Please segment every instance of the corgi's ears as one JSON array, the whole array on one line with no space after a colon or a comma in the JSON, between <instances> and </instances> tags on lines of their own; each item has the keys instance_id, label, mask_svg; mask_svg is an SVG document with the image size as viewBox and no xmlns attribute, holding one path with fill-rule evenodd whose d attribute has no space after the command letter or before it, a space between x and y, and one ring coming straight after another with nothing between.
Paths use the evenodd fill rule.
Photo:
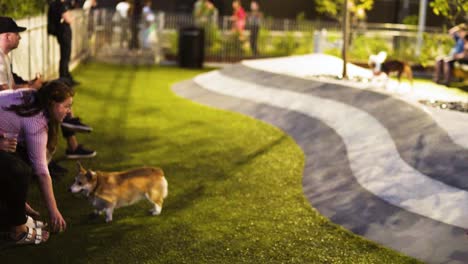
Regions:
<instances>
[{"instance_id":1,"label":"corgi's ears","mask_svg":"<svg viewBox=\"0 0 468 264\"><path fill-rule=\"evenodd\" d=\"M82 173L86 173L86 170L78 160L77 163L77 167L81 174Z\"/></svg>"},{"instance_id":2,"label":"corgi's ears","mask_svg":"<svg viewBox=\"0 0 468 264\"><path fill-rule=\"evenodd\" d=\"M96 177L96 173L95 173L91 171L87 171L85 175L86 175L87 180L90 181L94 180Z\"/></svg>"}]
</instances>

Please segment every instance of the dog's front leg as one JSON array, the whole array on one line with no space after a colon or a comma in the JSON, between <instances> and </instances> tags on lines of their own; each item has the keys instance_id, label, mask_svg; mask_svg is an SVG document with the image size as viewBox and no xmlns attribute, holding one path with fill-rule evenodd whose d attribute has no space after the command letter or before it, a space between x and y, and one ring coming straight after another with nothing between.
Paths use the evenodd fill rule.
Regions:
<instances>
[{"instance_id":1,"label":"dog's front leg","mask_svg":"<svg viewBox=\"0 0 468 264\"><path fill-rule=\"evenodd\" d=\"M101 199L100 199L97 197L92 197L91 199L90 197L91 203L95 208L94 211L89 215L90 219L94 219L96 218L103 213L107 205L107 203Z\"/></svg>"},{"instance_id":2,"label":"dog's front leg","mask_svg":"<svg viewBox=\"0 0 468 264\"><path fill-rule=\"evenodd\" d=\"M96 217L103 214L104 210L102 209L95 209L92 214Z\"/></svg>"},{"instance_id":3,"label":"dog's front leg","mask_svg":"<svg viewBox=\"0 0 468 264\"><path fill-rule=\"evenodd\" d=\"M106 220L105 218L106 223L107 223L111 222L113 218L112 218L114 207L108 207L104 209L104 211L106 215Z\"/></svg>"},{"instance_id":4,"label":"dog's front leg","mask_svg":"<svg viewBox=\"0 0 468 264\"><path fill-rule=\"evenodd\" d=\"M95 219L103 212L100 210L96 209L91 213L89 214L89 218L91 219Z\"/></svg>"}]
</instances>

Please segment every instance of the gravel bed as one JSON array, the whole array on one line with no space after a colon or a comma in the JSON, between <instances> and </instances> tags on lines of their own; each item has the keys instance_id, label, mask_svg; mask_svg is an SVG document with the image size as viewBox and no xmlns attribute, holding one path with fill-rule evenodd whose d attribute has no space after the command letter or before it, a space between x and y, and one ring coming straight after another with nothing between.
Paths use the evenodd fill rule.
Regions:
<instances>
[{"instance_id":1,"label":"gravel bed","mask_svg":"<svg viewBox=\"0 0 468 264\"><path fill-rule=\"evenodd\" d=\"M425 105L441 109L444 109L458 111L468 113L468 102L451 102L435 100L420 100L419 102Z\"/></svg>"}]
</instances>

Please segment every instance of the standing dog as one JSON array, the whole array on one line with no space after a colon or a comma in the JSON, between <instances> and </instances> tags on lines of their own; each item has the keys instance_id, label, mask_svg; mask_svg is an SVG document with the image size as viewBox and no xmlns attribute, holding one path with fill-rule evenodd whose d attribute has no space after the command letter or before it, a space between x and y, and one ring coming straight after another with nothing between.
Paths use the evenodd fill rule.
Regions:
<instances>
[{"instance_id":1,"label":"standing dog","mask_svg":"<svg viewBox=\"0 0 468 264\"><path fill-rule=\"evenodd\" d=\"M163 172L160 168L144 167L121 172L112 172L92 171L86 169L78 162L78 173L73 184L69 189L72 193L84 193L95 208L95 214L97 215L104 212L106 216L106 222L112 221L113 209L133 204L144 198L148 199L155 206L149 211L153 215L159 215L162 209L163 201L168 192L168 185Z\"/></svg>"},{"instance_id":2,"label":"standing dog","mask_svg":"<svg viewBox=\"0 0 468 264\"><path fill-rule=\"evenodd\" d=\"M404 75L410 82L412 86L413 84L413 74L411 68L407 63L397 60L389 60L384 62L383 62L381 66L381 72L383 72L387 74L388 75L393 72L397 73L398 82L402 81L401 80L401 76Z\"/></svg>"},{"instance_id":3,"label":"standing dog","mask_svg":"<svg viewBox=\"0 0 468 264\"><path fill-rule=\"evenodd\" d=\"M401 82L401 77L403 73L413 86L413 74L411 68L407 63L397 60L387 60L387 52L382 51L375 55L370 55L368 63L372 70L375 76L379 75L383 72L388 76L392 73L397 73L398 82Z\"/></svg>"}]
</instances>

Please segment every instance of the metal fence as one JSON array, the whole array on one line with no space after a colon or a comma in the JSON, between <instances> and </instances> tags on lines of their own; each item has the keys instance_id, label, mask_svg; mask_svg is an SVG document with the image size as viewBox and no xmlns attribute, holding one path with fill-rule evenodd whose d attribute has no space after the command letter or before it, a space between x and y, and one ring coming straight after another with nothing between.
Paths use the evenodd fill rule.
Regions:
<instances>
[{"instance_id":1,"label":"metal fence","mask_svg":"<svg viewBox=\"0 0 468 264\"><path fill-rule=\"evenodd\" d=\"M259 57L283 56L319 52L335 53L339 57L342 43L341 26L337 23L320 21L277 19L267 17L263 19L258 39ZM103 54L111 57L119 55L128 49L128 43L129 33L122 47L122 27L116 19L114 11L109 9L97 9L89 17L81 10L73 11L74 21L72 25L73 37L72 54L74 66L88 55L98 57ZM36 73L41 73L47 78L52 78L57 76L60 53L56 39L47 35L47 22L46 15L17 20L19 25L25 26L29 29L21 34L22 39L19 47L12 52L13 70L25 78L34 78ZM413 26L389 24L368 24L357 24L353 29L352 41L355 45L351 47L352 55L354 60L366 60L368 55L379 47L368 47L368 39L378 40L383 45L394 53L407 59L414 55L417 33L417 27ZM228 16L215 18L212 23L205 27L205 61L226 62L233 62L248 58L257 57L252 54L249 42L250 26L246 27L244 40L240 40L232 31L232 22ZM178 35L180 29L194 24L192 16L185 14L160 13L156 15L154 43L148 51L141 54L150 56L149 63L159 62L157 58L176 61L178 53ZM445 37L450 47L450 40L440 28L427 28L426 33L430 34L431 53L425 56L431 58L442 52L439 43L434 43L434 39ZM145 28L140 26L141 34Z\"/></svg>"},{"instance_id":2,"label":"metal fence","mask_svg":"<svg viewBox=\"0 0 468 264\"><path fill-rule=\"evenodd\" d=\"M278 19L266 17L262 21L257 42L260 57L283 56L316 52L340 53L342 42L342 32L340 24L335 22L303 20ZM380 48L387 49L392 55L408 58L408 54L413 54L416 49L418 27L409 25L365 23L354 24L351 39L353 44L356 40L356 46L350 45L355 52L351 55L358 60L366 60L368 55ZM246 26L244 40L239 40L232 31L232 22L229 16L222 16L205 27L205 61L237 61L242 59L255 57L252 52L249 41L250 31L249 25ZM164 23L162 29L162 41L161 45L167 58L174 58L178 53L177 49L178 29L194 24L193 16L185 14L169 14L164 15ZM446 42L450 42L446 35L441 28L426 28L425 33L442 39ZM431 52L427 57L436 56L436 52L444 52L439 50ZM377 47L372 47L369 40L377 41ZM365 48L361 47L364 43Z\"/></svg>"},{"instance_id":3,"label":"metal fence","mask_svg":"<svg viewBox=\"0 0 468 264\"><path fill-rule=\"evenodd\" d=\"M305 54L315 52L325 52L339 56L341 51L342 39L342 33L340 24L335 22L264 18L261 24L257 41L258 55L252 52L250 40L251 27L247 25L242 39L232 31L232 20L226 15L209 20L211 22L204 25L205 34L204 49L205 61L220 62L233 62L248 58L283 56ZM353 27L351 39L356 45L351 45L351 59L365 61L369 55L383 49L393 56L419 60L415 55L418 26L383 24L360 23ZM165 13L159 12L156 17L157 41L152 47L155 54L168 60L176 60L178 55L179 39L180 30L195 24L192 16L187 14ZM95 18L95 40L93 44L93 54L103 57L109 57L116 53L116 48L122 47L122 28L115 19L114 10L100 10ZM446 37L441 28L427 28L426 33L435 36ZM427 57L435 57L437 52L444 53L439 50L431 50ZM118 53L126 52L118 49ZM139 30L144 30L141 25ZM129 45L124 43L124 47Z\"/></svg>"}]
</instances>

